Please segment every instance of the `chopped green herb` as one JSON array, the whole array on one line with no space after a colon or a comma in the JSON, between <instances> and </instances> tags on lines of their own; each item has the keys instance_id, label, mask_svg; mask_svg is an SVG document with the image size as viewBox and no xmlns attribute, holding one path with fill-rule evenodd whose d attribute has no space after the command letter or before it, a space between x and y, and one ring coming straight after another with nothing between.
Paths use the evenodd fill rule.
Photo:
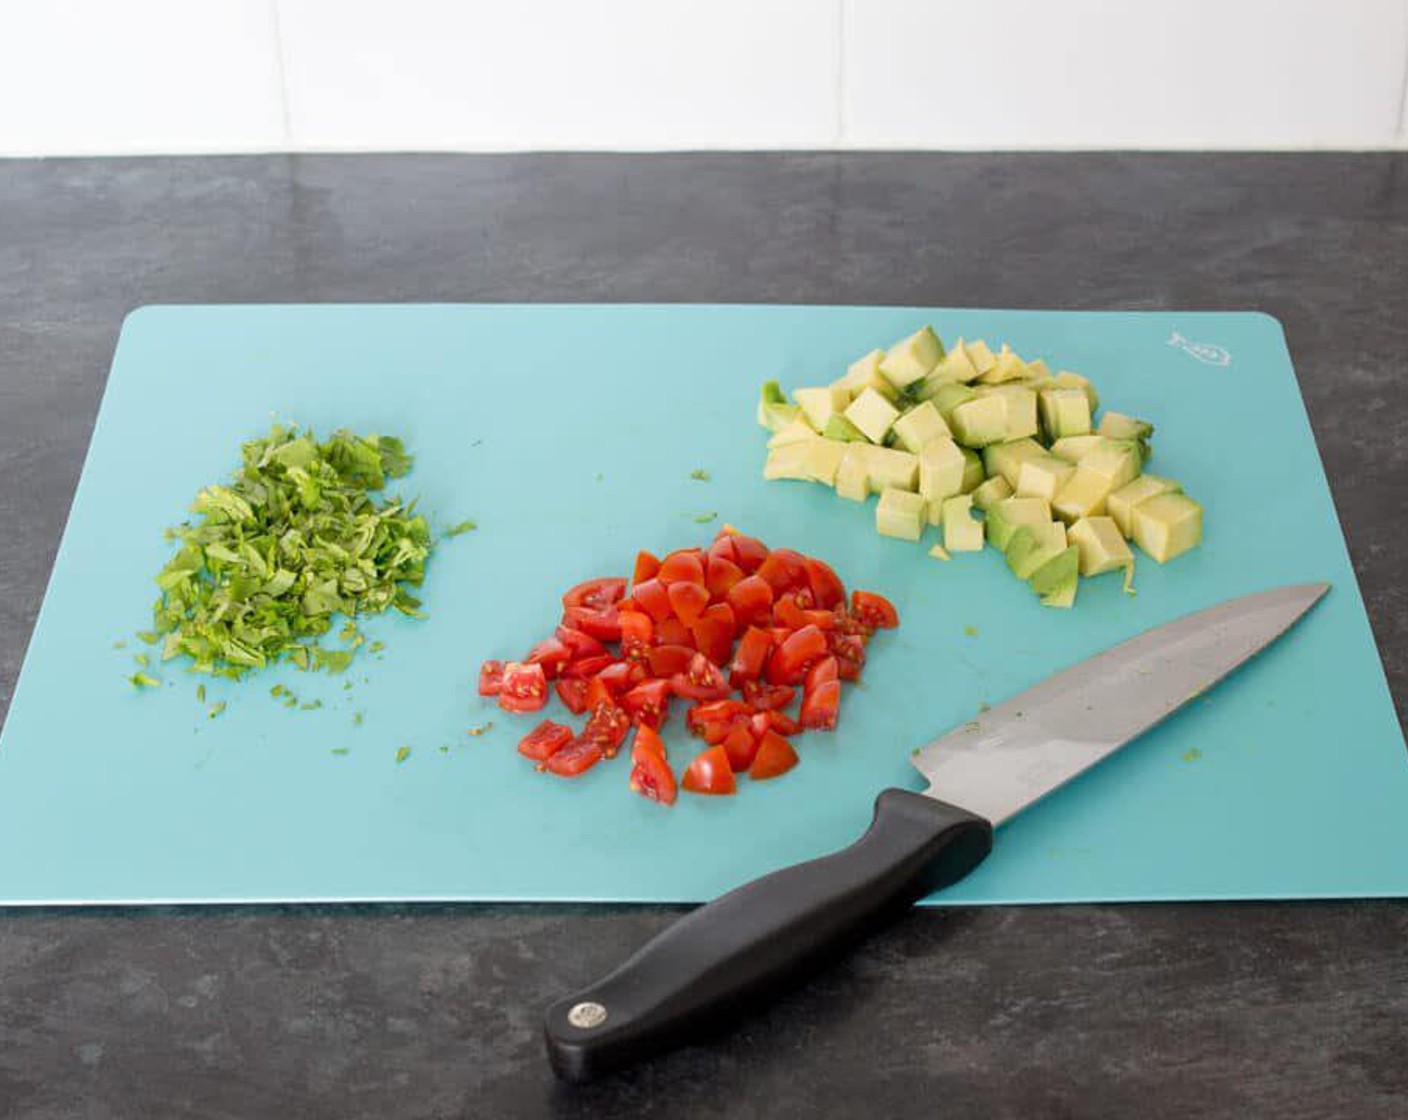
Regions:
<instances>
[{"instance_id":1,"label":"chopped green herb","mask_svg":"<svg viewBox=\"0 0 1408 1120\"><path fill-rule=\"evenodd\" d=\"M477 530L477 524L471 520L465 520L451 527L445 531L444 536L448 538L453 538L468 532Z\"/></svg>"},{"instance_id":2,"label":"chopped green herb","mask_svg":"<svg viewBox=\"0 0 1408 1120\"><path fill-rule=\"evenodd\" d=\"M150 645L155 645L161 640L158 634L151 631L138 631L136 637L144 643Z\"/></svg>"},{"instance_id":3,"label":"chopped green herb","mask_svg":"<svg viewBox=\"0 0 1408 1120\"><path fill-rule=\"evenodd\" d=\"M963 628L963 632L966 636L973 637L977 637L979 633L978 628L972 625L968 625Z\"/></svg>"},{"instance_id":4,"label":"chopped green herb","mask_svg":"<svg viewBox=\"0 0 1408 1120\"><path fill-rule=\"evenodd\" d=\"M320 700L316 700L304 703L299 706L299 710L304 711L312 711L321 709L324 703Z\"/></svg>"},{"instance_id":5,"label":"chopped green herb","mask_svg":"<svg viewBox=\"0 0 1408 1120\"><path fill-rule=\"evenodd\" d=\"M386 648L384 641L377 640L372 642L368 647L368 652L372 654L380 653L382 651Z\"/></svg>"},{"instance_id":6,"label":"chopped green herb","mask_svg":"<svg viewBox=\"0 0 1408 1120\"><path fill-rule=\"evenodd\" d=\"M344 756L350 753L349 748L343 747L331 748L330 754L340 756Z\"/></svg>"},{"instance_id":7,"label":"chopped green herb","mask_svg":"<svg viewBox=\"0 0 1408 1120\"><path fill-rule=\"evenodd\" d=\"M693 515L691 519L694 523L705 524L713 521L718 517L717 512L710 512Z\"/></svg>"},{"instance_id":8,"label":"chopped green herb","mask_svg":"<svg viewBox=\"0 0 1408 1120\"><path fill-rule=\"evenodd\" d=\"M450 749L447 745L441 745L438 749L440 753L444 754L448 754Z\"/></svg>"},{"instance_id":9,"label":"chopped green herb","mask_svg":"<svg viewBox=\"0 0 1408 1120\"><path fill-rule=\"evenodd\" d=\"M401 764L409 758L412 752L412 748L408 746L402 746L396 751L395 760L397 764Z\"/></svg>"},{"instance_id":10,"label":"chopped green herb","mask_svg":"<svg viewBox=\"0 0 1408 1120\"><path fill-rule=\"evenodd\" d=\"M1202 757L1203 753L1200 749L1193 747L1184 752L1180 756L1181 760L1186 763L1190 763L1196 761Z\"/></svg>"},{"instance_id":11,"label":"chopped green herb","mask_svg":"<svg viewBox=\"0 0 1408 1120\"><path fill-rule=\"evenodd\" d=\"M270 690L270 695L275 698L283 696L288 691L283 684L275 684Z\"/></svg>"},{"instance_id":12,"label":"chopped green herb","mask_svg":"<svg viewBox=\"0 0 1408 1120\"><path fill-rule=\"evenodd\" d=\"M343 684L343 690L345 691L349 690L354 686L350 680L346 680Z\"/></svg>"},{"instance_id":13,"label":"chopped green herb","mask_svg":"<svg viewBox=\"0 0 1408 1120\"><path fill-rule=\"evenodd\" d=\"M157 687L161 684L159 680L144 672L139 671L125 678L131 684L135 687L142 688L150 688Z\"/></svg>"},{"instance_id":14,"label":"chopped green herb","mask_svg":"<svg viewBox=\"0 0 1408 1120\"><path fill-rule=\"evenodd\" d=\"M595 481L599 483L604 480L604 473L598 472L595 477Z\"/></svg>"},{"instance_id":15,"label":"chopped green herb","mask_svg":"<svg viewBox=\"0 0 1408 1120\"><path fill-rule=\"evenodd\" d=\"M354 714L352 722L354 726L361 726L364 718L363 712L359 711Z\"/></svg>"},{"instance_id":16,"label":"chopped green herb","mask_svg":"<svg viewBox=\"0 0 1408 1120\"><path fill-rule=\"evenodd\" d=\"M911 757L915 757L919 755L922 748L916 747L911 750Z\"/></svg>"},{"instance_id":17,"label":"chopped green herb","mask_svg":"<svg viewBox=\"0 0 1408 1120\"><path fill-rule=\"evenodd\" d=\"M126 642L121 640L113 642L112 648L115 650L121 650L126 648Z\"/></svg>"},{"instance_id":18,"label":"chopped green herb","mask_svg":"<svg viewBox=\"0 0 1408 1120\"><path fill-rule=\"evenodd\" d=\"M133 661L138 665L144 668L149 666L149 657L144 653L139 652L133 656Z\"/></svg>"},{"instance_id":19,"label":"chopped green herb","mask_svg":"<svg viewBox=\"0 0 1408 1120\"><path fill-rule=\"evenodd\" d=\"M226 710L227 704L225 701L220 701L211 706L207 714L208 718L213 719L219 716Z\"/></svg>"},{"instance_id":20,"label":"chopped green herb","mask_svg":"<svg viewBox=\"0 0 1408 1120\"><path fill-rule=\"evenodd\" d=\"M707 482L711 477L709 472L702 468L697 468L691 472L690 477L693 480Z\"/></svg>"},{"instance_id":21,"label":"chopped green herb","mask_svg":"<svg viewBox=\"0 0 1408 1120\"><path fill-rule=\"evenodd\" d=\"M285 708L292 709L296 707L298 703L296 696L289 694L284 697L282 703Z\"/></svg>"},{"instance_id":22,"label":"chopped green herb","mask_svg":"<svg viewBox=\"0 0 1408 1120\"><path fill-rule=\"evenodd\" d=\"M198 702L203 704L206 699L206 688L203 683L198 685L196 692L196 698Z\"/></svg>"}]
</instances>

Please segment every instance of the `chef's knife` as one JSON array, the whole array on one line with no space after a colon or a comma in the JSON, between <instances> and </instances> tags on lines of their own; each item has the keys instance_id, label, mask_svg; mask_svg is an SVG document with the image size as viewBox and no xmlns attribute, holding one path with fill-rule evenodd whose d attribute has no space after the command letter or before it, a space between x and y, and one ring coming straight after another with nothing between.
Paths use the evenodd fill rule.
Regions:
<instances>
[{"instance_id":1,"label":"chef's knife","mask_svg":"<svg viewBox=\"0 0 1408 1120\"><path fill-rule=\"evenodd\" d=\"M1238 598L1158 627L1055 675L914 753L913 762L930 784L923 794L888 788L877 797L872 824L864 836L844 850L761 877L692 912L652 940L615 972L548 1010L545 1028L550 1061L560 1077L579 1081L669 1048L727 1020L875 926L879 917L966 876L990 853L993 829L1151 728L1280 636L1328 590L1326 583L1290 586Z\"/></svg>"}]
</instances>

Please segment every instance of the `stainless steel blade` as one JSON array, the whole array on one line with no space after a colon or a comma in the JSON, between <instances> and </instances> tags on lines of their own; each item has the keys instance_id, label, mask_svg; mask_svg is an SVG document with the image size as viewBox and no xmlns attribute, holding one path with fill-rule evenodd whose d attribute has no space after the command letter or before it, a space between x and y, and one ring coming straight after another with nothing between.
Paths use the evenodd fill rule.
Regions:
<instances>
[{"instance_id":1,"label":"stainless steel blade","mask_svg":"<svg viewBox=\"0 0 1408 1120\"><path fill-rule=\"evenodd\" d=\"M1138 736L1199 695L1281 635L1329 590L1329 584L1306 584L1280 588L1233 599L1146 632L1047 679L916 752L912 761L931 783L927 794L980 814L996 826L1050 793Z\"/></svg>"}]
</instances>

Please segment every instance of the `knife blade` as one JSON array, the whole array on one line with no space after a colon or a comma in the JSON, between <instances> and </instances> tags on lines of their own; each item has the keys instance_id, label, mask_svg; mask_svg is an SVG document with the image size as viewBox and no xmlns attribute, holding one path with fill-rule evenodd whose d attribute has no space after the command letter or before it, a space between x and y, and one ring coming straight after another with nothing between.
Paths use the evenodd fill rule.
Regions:
<instances>
[{"instance_id":1,"label":"knife blade","mask_svg":"<svg viewBox=\"0 0 1408 1120\"><path fill-rule=\"evenodd\" d=\"M1306 583L1243 596L1155 628L1052 676L914 753L913 762L930 783L923 793L888 788L878 796L870 829L846 849L756 879L691 912L594 985L554 1004L545 1015L545 1034L550 1062L557 1075L576 1082L633 1063L723 1025L917 899L965 877L991 850L993 828L1052 793L1197 697L1287 631L1330 587Z\"/></svg>"}]
</instances>

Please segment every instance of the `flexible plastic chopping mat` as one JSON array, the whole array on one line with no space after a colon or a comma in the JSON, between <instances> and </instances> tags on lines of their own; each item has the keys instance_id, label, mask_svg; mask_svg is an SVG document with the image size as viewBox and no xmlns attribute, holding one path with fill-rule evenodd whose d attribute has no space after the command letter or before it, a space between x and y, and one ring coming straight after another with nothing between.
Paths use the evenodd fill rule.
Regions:
<instances>
[{"instance_id":1,"label":"flexible plastic chopping mat","mask_svg":"<svg viewBox=\"0 0 1408 1120\"><path fill-rule=\"evenodd\" d=\"M1290 582L1330 580L1334 591L1286 640L1154 732L1002 829L990 861L939 901L954 903L1396 895L1408 893L1408 760L1279 325L1260 314L1072 313L849 307L433 306L146 307L127 319L72 511L0 746L0 903L310 900L703 900L763 872L848 844L868 823L874 794L889 784L918 788L908 752L1050 673L1147 628L1232 596ZM980 336L1093 378L1108 406L1157 421L1153 471L1178 478L1206 507L1206 545L1165 567L1143 561L1131 599L1114 576L1084 583L1074 611L1045 610L992 551L939 564L921 547L875 536L872 512L816 486L761 480L764 433L753 424L759 382L815 383L927 321L946 338ZM555 624L560 591L587 576L628 572L637 547L661 551L706 541L723 521L830 560L849 584L883 591L900 606L903 628L876 638L862 686L848 690L838 731L802 737L796 771L728 798L683 797L669 810L627 793L625 755L571 782L536 773L513 746L538 717L505 717L474 694L478 661L520 654ZM140 693L125 682L170 544L162 539L200 487L232 472L241 442L266 431L272 419L400 435L417 458L402 486L441 528L471 517L480 528L437 547L423 592L429 619L376 618L364 630L387 645L339 677L284 669L208 684L205 704L178 662L158 668L162 687ZM679 766L693 751L677 716L666 737ZM318 710L285 709L269 690L280 682Z\"/></svg>"}]
</instances>

